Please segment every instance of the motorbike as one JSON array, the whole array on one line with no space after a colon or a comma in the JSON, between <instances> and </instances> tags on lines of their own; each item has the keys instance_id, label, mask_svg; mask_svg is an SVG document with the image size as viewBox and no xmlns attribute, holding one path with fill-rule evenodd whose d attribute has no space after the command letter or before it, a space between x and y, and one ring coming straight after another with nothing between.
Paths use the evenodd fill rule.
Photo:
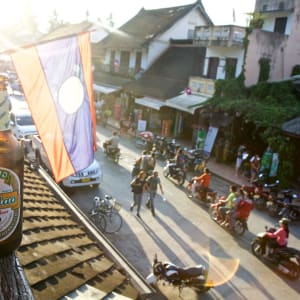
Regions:
<instances>
[{"instance_id":1,"label":"motorbike","mask_svg":"<svg viewBox=\"0 0 300 300\"><path fill-rule=\"evenodd\" d=\"M254 255L265 262L270 264L283 274L288 276L292 279L298 279L300 275L300 251L294 248L288 247L281 247L273 249L273 253L266 256L265 253L266 243L265 239L266 232L275 232L276 228L272 227L272 228L265 227L265 232L258 233L251 243L251 250Z\"/></svg>"},{"instance_id":2,"label":"motorbike","mask_svg":"<svg viewBox=\"0 0 300 300\"><path fill-rule=\"evenodd\" d=\"M167 157L167 153L168 143L165 137L159 136L155 136L153 144L154 152L155 153L155 157L158 158L165 160Z\"/></svg>"},{"instance_id":3,"label":"motorbike","mask_svg":"<svg viewBox=\"0 0 300 300\"><path fill-rule=\"evenodd\" d=\"M267 203L267 208L268 214L272 217L280 216L279 215L280 211L286 206L284 205L291 204L294 200L298 199L298 196L293 190L289 189L284 189L286 190L281 190L276 197L272 198L269 199Z\"/></svg>"},{"instance_id":4,"label":"motorbike","mask_svg":"<svg viewBox=\"0 0 300 300\"><path fill-rule=\"evenodd\" d=\"M176 163L175 160L167 160L165 167L163 169L163 173L165 177L167 177L169 176L174 179L177 180L178 184L182 186L184 184L186 177L186 173L185 168L180 168L176 167Z\"/></svg>"},{"instance_id":5,"label":"motorbike","mask_svg":"<svg viewBox=\"0 0 300 300\"><path fill-rule=\"evenodd\" d=\"M193 171L201 171L205 168L207 159L208 159L208 155L202 150L198 149L193 149L183 148L183 153L185 156L186 166L188 170Z\"/></svg>"},{"instance_id":6,"label":"motorbike","mask_svg":"<svg viewBox=\"0 0 300 300\"><path fill-rule=\"evenodd\" d=\"M288 203L284 204L284 207L280 210L279 215L281 217L285 217L291 220L291 221L295 221L300 220L300 203L298 202L296 203Z\"/></svg>"},{"instance_id":7,"label":"motorbike","mask_svg":"<svg viewBox=\"0 0 300 300\"><path fill-rule=\"evenodd\" d=\"M227 227L234 233L240 236L244 234L247 229L248 231L248 227L247 223L248 217L242 217L238 215L233 219L235 220L230 220L231 227ZM217 212L218 208L222 205L222 203L218 201L218 202L211 204L210 209L210 215L211 219L219 224L217 217Z\"/></svg>"},{"instance_id":8,"label":"motorbike","mask_svg":"<svg viewBox=\"0 0 300 300\"><path fill-rule=\"evenodd\" d=\"M146 279L147 283L153 285L160 281L171 285L178 288L181 294L182 289L186 287L191 288L195 291L199 293L206 293L209 289L214 287L213 282L207 280L208 271L203 265L199 265L192 267L186 267L182 268L170 262L163 262L158 260L156 253L152 265L152 273L149 274Z\"/></svg>"},{"instance_id":9,"label":"motorbike","mask_svg":"<svg viewBox=\"0 0 300 300\"><path fill-rule=\"evenodd\" d=\"M178 143L177 144L175 139L173 139L167 143L167 147L166 158L169 159L173 159L175 156L177 151L181 146L182 145Z\"/></svg>"},{"instance_id":10,"label":"motorbike","mask_svg":"<svg viewBox=\"0 0 300 300\"><path fill-rule=\"evenodd\" d=\"M249 198L250 198L254 201L255 205L255 207L259 210L263 210L267 208L267 202L270 201L275 198L278 192L279 182L280 184L279 180L277 180L273 183L269 183L271 184L266 183L262 185L257 182L253 182L253 185L249 186L243 186L244 189L247 193Z\"/></svg>"},{"instance_id":11,"label":"motorbike","mask_svg":"<svg viewBox=\"0 0 300 300\"><path fill-rule=\"evenodd\" d=\"M117 163L119 162L120 154L121 156L120 152L120 149L118 148L111 149L106 147L110 145L110 143L111 142L107 141L103 143L103 146L104 152L108 158L112 159L112 160Z\"/></svg>"}]
</instances>

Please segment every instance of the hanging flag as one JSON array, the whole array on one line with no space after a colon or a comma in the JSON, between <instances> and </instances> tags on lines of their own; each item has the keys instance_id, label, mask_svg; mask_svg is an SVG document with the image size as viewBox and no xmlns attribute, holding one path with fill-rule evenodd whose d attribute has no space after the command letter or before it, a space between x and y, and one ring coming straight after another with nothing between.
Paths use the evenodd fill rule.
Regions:
<instances>
[{"instance_id":1,"label":"hanging flag","mask_svg":"<svg viewBox=\"0 0 300 300\"><path fill-rule=\"evenodd\" d=\"M92 83L91 49L89 32L21 49L12 53L11 57L22 85L27 102L37 129L50 163L54 177L57 182L90 165L94 158L94 152L96 148L96 127Z\"/></svg>"}]
</instances>

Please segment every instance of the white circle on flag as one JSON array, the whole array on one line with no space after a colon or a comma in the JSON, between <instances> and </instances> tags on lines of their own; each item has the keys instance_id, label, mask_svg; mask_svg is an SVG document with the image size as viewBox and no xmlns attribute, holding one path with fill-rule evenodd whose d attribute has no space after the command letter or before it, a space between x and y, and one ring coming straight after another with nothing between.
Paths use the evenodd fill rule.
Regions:
<instances>
[{"instance_id":1,"label":"white circle on flag","mask_svg":"<svg viewBox=\"0 0 300 300\"><path fill-rule=\"evenodd\" d=\"M76 113L82 104L84 99L84 93L83 86L79 78L75 76L71 76L63 82L62 86L59 90L58 98L58 102L64 111L65 113L70 114Z\"/></svg>"}]
</instances>

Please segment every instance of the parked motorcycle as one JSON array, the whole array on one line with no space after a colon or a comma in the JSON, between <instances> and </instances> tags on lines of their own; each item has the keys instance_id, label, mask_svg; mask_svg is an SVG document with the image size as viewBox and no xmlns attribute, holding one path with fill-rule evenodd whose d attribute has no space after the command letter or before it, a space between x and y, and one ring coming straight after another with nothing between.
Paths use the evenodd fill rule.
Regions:
<instances>
[{"instance_id":1,"label":"parked motorcycle","mask_svg":"<svg viewBox=\"0 0 300 300\"><path fill-rule=\"evenodd\" d=\"M177 168L175 160L167 160L166 165L163 169L163 173L165 177L167 177L169 176L174 179L178 182L178 184L182 186L184 184L186 177L186 173L185 168Z\"/></svg>"},{"instance_id":2,"label":"parked motorcycle","mask_svg":"<svg viewBox=\"0 0 300 300\"><path fill-rule=\"evenodd\" d=\"M244 189L247 193L249 198L250 198L254 201L255 205L255 207L259 210L263 210L267 208L267 202L270 201L275 198L278 192L279 182L280 184L279 180L277 180L273 183L269 184L266 183L262 185L258 184L255 182L250 186L243 186Z\"/></svg>"},{"instance_id":3,"label":"parked motorcycle","mask_svg":"<svg viewBox=\"0 0 300 300\"><path fill-rule=\"evenodd\" d=\"M214 286L213 282L207 280L207 276L208 272L203 265L199 265L192 267L188 267L182 268L170 262L162 262L157 259L156 253L154 259L152 266L152 273L149 274L146 279L147 283L153 285L160 281L171 285L178 288L180 293L184 287L188 287L194 290L199 293L204 293Z\"/></svg>"},{"instance_id":4,"label":"parked motorcycle","mask_svg":"<svg viewBox=\"0 0 300 300\"><path fill-rule=\"evenodd\" d=\"M280 212L285 206L286 204L290 204L297 199L298 199L298 196L293 190L289 189L284 189L286 190L281 190L275 198L270 198L267 203L267 208L268 214L272 217L278 217Z\"/></svg>"},{"instance_id":5,"label":"parked motorcycle","mask_svg":"<svg viewBox=\"0 0 300 300\"><path fill-rule=\"evenodd\" d=\"M266 242L265 238L266 232L274 232L277 230L274 228L270 228L266 227L264 232L258 233L251 243L251 249L253 254L260 259L272 265L283 274L288 276L292 279L298 279L300 275L300 251L294 248L288 247L281 247L273 249L273 253L267 256L265 255L266 245L265 247Z\"/></svg>"},{"instance_id":6,"label":"parked motorcycle","mask_svg":"<svg viewBox=\"0 0 300 300\"><path fill-rule=\"evenodd\" d=\"M291 221L295 221L300 220L300 203L298 202L296 203L288 203L284 204L284 207L280 210L279 215L280 217L284 217L290 219Z\"/></svg>"},{"instance_id":7,"label":"parked motorcycle","mask_svg":"<svg viewBox=\"0 0 300 300\"><path fill-rule=\"evenodd\" d=\"M202 150L198 149L193 149L183 148L183 154L185 155L186 167L189 171L203 171L203 170L206 166L206 162L209 156Z\"/></svg>"},{"instance_id":8,"label":"parked motorcycle","mask_svg":"<svg viewBox=\"0 0 300 300\"><path fill-rule=\"evenodd\" d=\"M153 144L154 154L155 152L155 157L160 159L165 160L167 157L167 153L168 143L165 137L159 136L155 136Z\"/></svg>"},{"instance_id":9,"label":"parked motorcycle","mask_svg":"<svg viewBox=\"0 0 300 300\"><path fill-rule=\"evenodd\" d=\"M172 139L171 141L167 143L167 149L166 158L169 159L173 159L175 156L177 151L181 146L182 145L178 143L177 144L175 139Z\"/></svg>"},{"instance_id":10,"label":"parked motorcycle","mask_svg":"<svg viewBox=\"0 0 300 300\"><path fill-rule=\"evenodd\" d=\"M120 149L118 148L111 149L110 147L106 147L110 145L110 143L111 142L107 141L103 143L103 148L104 152L108 158L112 159L112 160L117 163L119 162L120 154L121 156L120 152Z\"/></svg>"}]
</instances>

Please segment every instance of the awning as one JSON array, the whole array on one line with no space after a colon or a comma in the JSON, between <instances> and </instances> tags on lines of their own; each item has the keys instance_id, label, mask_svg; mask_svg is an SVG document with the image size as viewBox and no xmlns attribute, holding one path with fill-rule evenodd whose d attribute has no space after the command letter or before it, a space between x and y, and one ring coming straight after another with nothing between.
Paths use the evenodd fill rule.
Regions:
<instances>
[{"instance_id":1,"label":"awning","mask_svg":"<svg viewBox=\"0 0 300 300\"><path fill-rule=\"evenodd\" d=\"M198 108L202 107L203 105L211 96L201 95L192 95L182 94L167 100L166 101L165 105L172 108L190 113L190 114L194 114L195 110Z\"/></svg>"},{"instance_id":2,"label":"awning","mask_svg":"<svg viewBox=\"0 0 300 300\"><path fill-rule=\"evenodd\" d=\"M121 87L106 86L97 84L93 84L93 87L94 91L100 92L104 94L108 94L121 90Z\"/></svg>"},{"instance_id":3,"label":"awning","mask_svg":"<svg viewBox=\"0 0 300 300\"><path fill-rule=\"evenodd\" d=\"M153 98L148 97L144 97L142 98L137 98L135 99L135 103L140 105L148 107L156 110L160 110L161 107L166 105L166 102Z\"/></svg>"}]
</instances>

